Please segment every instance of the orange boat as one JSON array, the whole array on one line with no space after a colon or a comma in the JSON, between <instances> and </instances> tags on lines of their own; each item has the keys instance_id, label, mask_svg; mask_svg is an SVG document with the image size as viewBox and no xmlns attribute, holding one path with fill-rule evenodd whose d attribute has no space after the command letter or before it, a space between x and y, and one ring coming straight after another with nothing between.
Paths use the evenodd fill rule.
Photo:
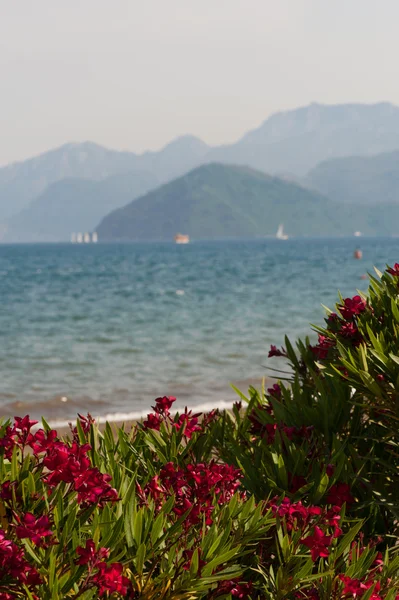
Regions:
<instances>
[{"instance_id":1,"label":"orange boat","mask_svg":"<svg viewBox=\"0 0 399 600\"><path fill-rule=\"evenodd\" d=\"M178 244L188 244L189 242L189 236L184 234L176 234L174 238L175 242Z\"/></svg>"}]
</instances>

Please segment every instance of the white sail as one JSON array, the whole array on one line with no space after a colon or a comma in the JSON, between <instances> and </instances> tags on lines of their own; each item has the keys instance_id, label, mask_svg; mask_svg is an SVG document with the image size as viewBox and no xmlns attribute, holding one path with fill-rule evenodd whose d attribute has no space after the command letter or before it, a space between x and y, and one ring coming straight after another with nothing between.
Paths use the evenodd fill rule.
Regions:
<instances>
[{"instance_id":1,"label":"white sail","mask_svg":"<svg viewBox=\"0 0 399 600\"><path fill-rule=\"evenodd\" d=\"M77 237L75 233L72 233L71 236L71 243L76 243L77 239Z\"/></svg>"},{"instance_id":2,"label":"white sail","mask_svg":"<svg viewBox=\"0 0 399 600\"><path fill-rule=\"evenodd\" d=\"M288 239L288 235L287 235L284 233L283 224L280 224L277 231L276 236L277 239L285 240Z\"/></svg>"},{"instance_id":3,"label":"white sail","mask_svg":"<svg viewBox=\"0 0 399 600\"><path fill-rule=\"evenodd\" d=\"M85 233L83 238L85 243L89 243L90 241L90 234L86 232L87 233Z\"/></svg>"},{"instance_id":4,"label":"white sail","mask_svg":"<svg viewBox=\"0 0 399 600\"><path fill-rule=\"evenodd\" d=\"M97 232L93 232L92 235L92 241L93 243L97 243L98 241L98 236Z\"/></svg>"},{"instance_id":5,"label":"white sail","mask_svg":"<svg viewBox=\"0 0 399 600\"><path fill-rule=\"evenodd\" d=\"M77 243L82 243L83 239L83 237L82 233L78 232L80 233L77 233L76 240Z\"/></svg>"}]
</instances>

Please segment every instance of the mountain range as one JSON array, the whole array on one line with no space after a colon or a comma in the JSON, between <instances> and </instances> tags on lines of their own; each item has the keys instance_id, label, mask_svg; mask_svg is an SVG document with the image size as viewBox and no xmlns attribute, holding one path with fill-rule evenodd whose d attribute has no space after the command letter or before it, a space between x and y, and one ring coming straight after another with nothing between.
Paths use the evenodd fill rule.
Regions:
<instances>
[{"instance_id":1,"label":"mountain range","mask_svg":"<svg viewBox=\"0 0 399 600\"><path fill-rule=\"evenodd\" d=\"M399 108L388 103L370 105L352 104L330 106L317 104L272 115L258 128L246 134L236 143L212 148L194 136L184 136L173 141L160 151L141 154L111 150L90 142L68 144L31 159L0 168L0 241L66 241L72 231L93 230L106 215L148 192L181 177L201 165L220 164L244 165L313 190L344 206L353 203L367 204L371 213L373 205L385 203L394 206L398 202L397 185L399 178ZM202 222L202 237L213 236L213 218L209 212L209 219ZM280 221L286 221L284 206L288 206L287 196L281 192ZM368 229L371 233L382 233L383 218L378 218L380 230L370 222ZM201 200L211 209L204 195ZM212 171L202 171L208 178Z\"/></svg>"}]
</instances>

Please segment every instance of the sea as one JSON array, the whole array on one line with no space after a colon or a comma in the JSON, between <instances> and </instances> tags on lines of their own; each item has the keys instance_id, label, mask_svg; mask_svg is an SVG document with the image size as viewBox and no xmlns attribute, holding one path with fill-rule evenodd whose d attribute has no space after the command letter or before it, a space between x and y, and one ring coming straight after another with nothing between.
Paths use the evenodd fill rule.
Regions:
<instances>
[{"instance_id":1,"label":"sea","mask_svg":"<svg viewBox=\"0 0 399 600\"><path fill-rule=\"evenodd\" d=\"M267 359L270 344L281 345L287 333L292 342L307 335L316 340L311 324L323 324L325 312L321 304L333 308L339 291L345 297L368 289L366 274L376 266L380 269L399 260L399 238L350 238L192 242L186 246L172 243L0 245L0 416L29 415L33 418L43 417L58 426L76 418L78 412L113 421L138 418L148 412L156 397L163 395L177 396L176 406L199 410L230 406L237 398L232 383L245 393L249 385L261 385L262 379L272 377L279 366L278 359ZM361 247L363 258L355 261L353 254L356 247Z\"/></svg>"}]
</instances>

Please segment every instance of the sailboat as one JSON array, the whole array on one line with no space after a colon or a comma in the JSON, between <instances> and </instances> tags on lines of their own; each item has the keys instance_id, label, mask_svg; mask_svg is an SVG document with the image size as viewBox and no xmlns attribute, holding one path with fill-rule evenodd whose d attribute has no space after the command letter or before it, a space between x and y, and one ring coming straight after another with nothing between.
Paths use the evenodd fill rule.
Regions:
<instances>
[{"instance_id":1,"label":"sailboat","mask_svg":"<svg viewBox=\"0 0 399 600\"><path fill-rule=\"evenodd\" d=\"M285 234L283 228L283 224L280 224L277 231L276 236L277 239L286 240L288 239L288 235Z\"/></svg>"}]
</instances>

